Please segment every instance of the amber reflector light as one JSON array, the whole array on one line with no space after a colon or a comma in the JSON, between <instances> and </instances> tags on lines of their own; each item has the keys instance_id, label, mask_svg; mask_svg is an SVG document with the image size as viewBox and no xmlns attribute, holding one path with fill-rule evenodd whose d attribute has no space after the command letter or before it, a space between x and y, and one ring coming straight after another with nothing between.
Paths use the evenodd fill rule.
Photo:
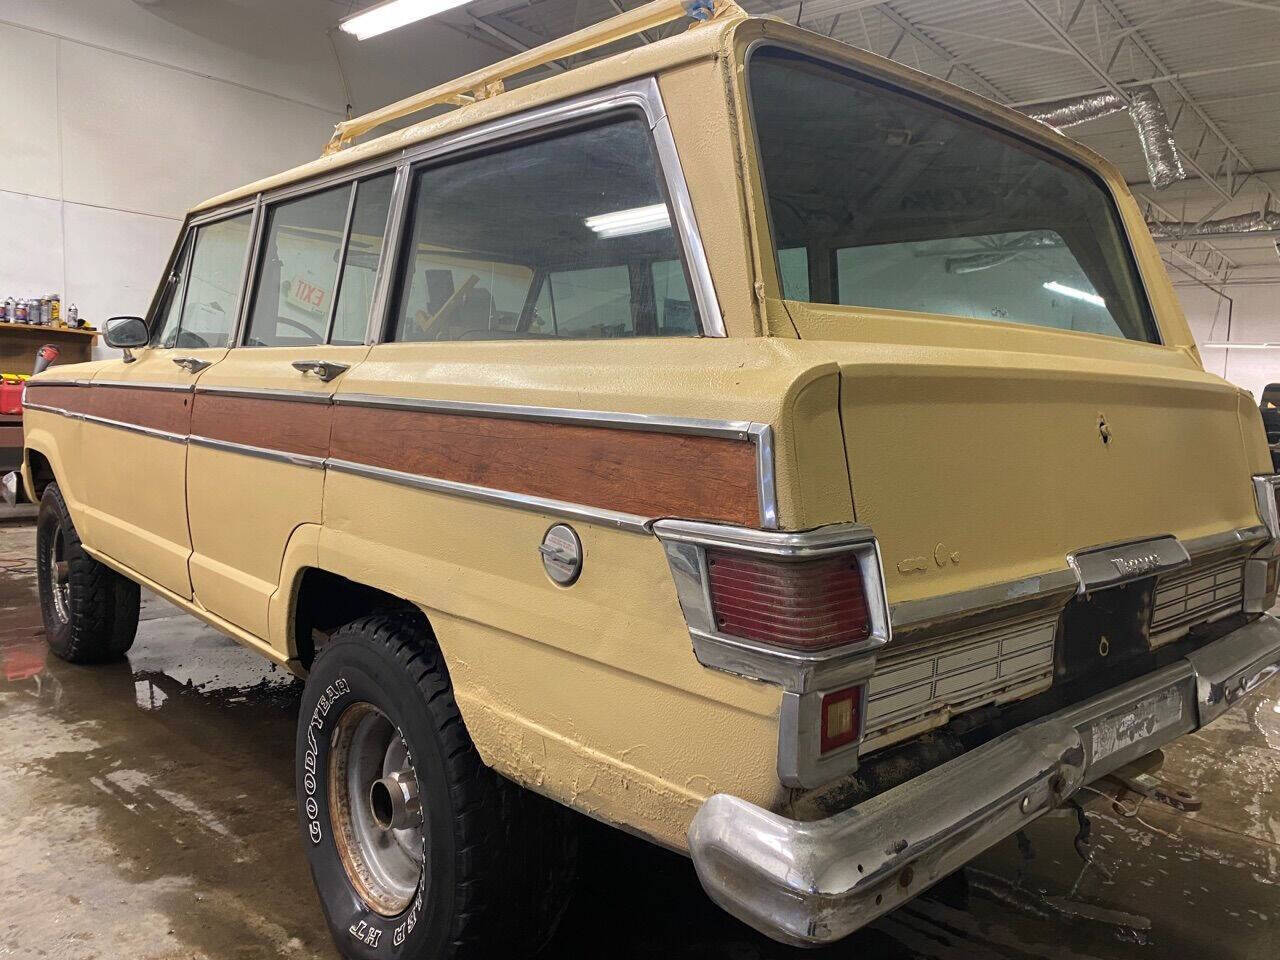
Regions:
<instances>
[{"instance_id":1,"label":"amber reflector light","mask_svg":"<svg viewBox=\"0 0 1280 960\"><path fill-rule=\"evenodd\" d=\"M858 739L860 727L860 708L862 686L857 686L827 694L822 697L821 720L820 752L824 754L830 751L851 743Z\"/></svg>"},{"instance_id":2,"label":"amber reflector light","mask_svg":"<svg viewBox=\"0 0 1280 960\"><path fill-rule=\"evenodd\" d=\"M786 562L710 549L707 556L713 610L718 631L728 635L807 651L820 650L866 639L870 634L870 621L863 580L857 558L852 553L813 560Z\"/></svg>"}]
</instances>

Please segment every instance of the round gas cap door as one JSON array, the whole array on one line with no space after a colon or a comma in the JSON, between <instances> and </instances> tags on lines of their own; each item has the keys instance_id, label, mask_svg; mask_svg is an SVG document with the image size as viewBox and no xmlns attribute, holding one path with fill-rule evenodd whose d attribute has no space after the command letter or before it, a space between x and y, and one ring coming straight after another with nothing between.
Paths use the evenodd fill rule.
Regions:
<instances>
[{"instance_id":1,"label":"round gas cap door","mask_svg":"<svg viewBox=\"0 0 1280 960\"><path fill-rule=\"evenodd\" d=\"M582 545L577 533L567 524L556 524L547 530L539 547L545 570L552 581L561 586L569 586L578 579L582 568Z\"/></svg>"}]
</instances>

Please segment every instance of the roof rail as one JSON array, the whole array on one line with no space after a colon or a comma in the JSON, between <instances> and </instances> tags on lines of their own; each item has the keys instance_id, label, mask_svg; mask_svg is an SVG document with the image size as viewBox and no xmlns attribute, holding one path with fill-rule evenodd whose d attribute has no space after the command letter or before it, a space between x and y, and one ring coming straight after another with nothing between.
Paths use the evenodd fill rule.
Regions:
<instances>
[{"instance_id":1,"label":"roof rail","mask_svg":"<svg viewBox=\"0 0 1280 960\"><path fill-rule=\"evenodd\" d=\"M653 0L648 3L466 75L336 125L333 136L323 151L326 156L344 149L356 138L386 123L440 104L461 106L503 93L505 79L556 60L595 49L684 17L705 21L735 13L745 15L734 0Z\"/></svg>"}]
</instances>

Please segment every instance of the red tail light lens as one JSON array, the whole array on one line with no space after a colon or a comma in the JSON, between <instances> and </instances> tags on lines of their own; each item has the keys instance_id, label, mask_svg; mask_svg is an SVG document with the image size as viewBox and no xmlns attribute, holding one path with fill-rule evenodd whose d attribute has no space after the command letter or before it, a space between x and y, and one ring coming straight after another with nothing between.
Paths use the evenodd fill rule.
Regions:
<instances>
[{"instance_id":1,"label":"red tail light lens","mask_svg":"<svg viewBox=\"0 0 1280 960\"><path fill-rule=\"evenodd\" d=\"M713 611L717 631L728 635L806 651L817 651L866 639L872 631L863 578L857 557L853 553L802 561L781 561L708 548L707 559Z\"/></svg>"}]
</instances>

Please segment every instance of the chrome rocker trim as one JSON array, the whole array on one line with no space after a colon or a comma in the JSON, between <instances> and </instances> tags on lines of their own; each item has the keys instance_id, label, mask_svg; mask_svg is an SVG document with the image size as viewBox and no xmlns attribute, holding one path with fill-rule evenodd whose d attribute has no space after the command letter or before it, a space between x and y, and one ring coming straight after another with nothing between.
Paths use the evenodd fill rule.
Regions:
<instances>
[{"instance_id":1,"label":"chrome rocker trim","mask_svg":"<svg viewBox=\"0 0 1280 960\"><path fill-rule=\"evenodd\" d=\"M734 916L780 942L798 945L821 944L846 936L913 897L988 848L1060 804L1086 784L1207 723L1280 671L1280 620L1264 616L1170 665L1085 702L1025 725L844 812L816 822L792 821L728 794L715 794L703 804L688 830L690 853L707 895ZM1093 723L1121 719L1144 701L1154 704L1157 717L1146 726L1121 730L1111 752L1098 754Z\"/></svg>"}]
</instances>

